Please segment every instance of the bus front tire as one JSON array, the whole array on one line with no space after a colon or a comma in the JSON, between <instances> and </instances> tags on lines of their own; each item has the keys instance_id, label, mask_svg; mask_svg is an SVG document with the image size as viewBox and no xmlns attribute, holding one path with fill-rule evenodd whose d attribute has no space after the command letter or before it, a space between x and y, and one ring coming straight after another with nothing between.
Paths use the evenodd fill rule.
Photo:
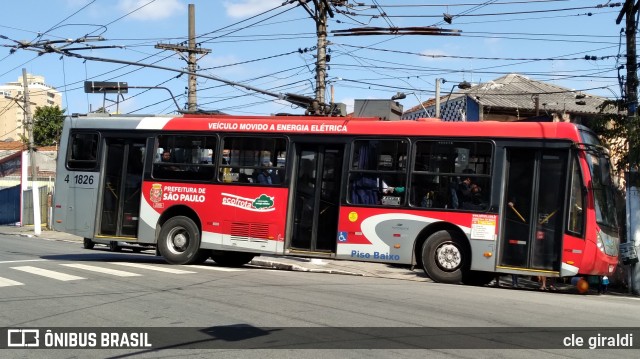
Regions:
<instances>
[{"instance_id":1,"label":"bus front tire","mask_svg":"<svg viewBox=\"0 0 640 359\"><path fill-rule=\"evenodd\" d=\"M239 267L244 265L250 262L255 256L253 253L235 252L216 252L211 255L211 259L215 261L218 265L229 267Z\"/></svg>"},{"instance_id":2,"label":"bus front tire","mask_svg":"<svg viewBox=\"0 0 640 359\"><path fill-rule=\"evenodd\" d=\"M95 243L89 238L84 238L83 243L83 248L86 249L93 249L95 245Z\"/></svg>"},{"instance_id":3,"label":"bus front tire","mask_svg":"<svg viewBox=\"0 0 640 359\"><path fill-rule=\"evenodd\" d=\"M183 216L176 216L165 222L161 229L158 239L158 249L160 253L168 263L181 265L190 264L198 264L204 262L209 255L210 251L200 249L201 242L199 229L195 223L190 218Z\"/></svg>"},{"instance_id":4,"label":"bus front tire","mask_svg":"<svg viewBox=\"0 0 640 359\"><path fill-rule=\"evenodd\" d=\"M467 263L470 259L466 248L463 242L457 238L453 232L446 230L441 230L429 236L422 246L422 255L423 269L430 278L436 282L456 284L463 282L463 274L468 271L468 267Z\"/></svg>"}]
</instances>

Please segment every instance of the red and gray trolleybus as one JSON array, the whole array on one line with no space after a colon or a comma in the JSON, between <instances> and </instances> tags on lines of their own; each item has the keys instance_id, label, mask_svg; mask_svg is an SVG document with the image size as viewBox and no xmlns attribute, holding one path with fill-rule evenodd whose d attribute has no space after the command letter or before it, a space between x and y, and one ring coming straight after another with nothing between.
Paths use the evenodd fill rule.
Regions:
<instances>
[{"instance_id":1,"label":"red and gray trolleybus","mask_svg":"<svg viewBox=\"0 0 640 359\"><path fill-rule=\"evenodd\" d=\"M198 264L210 258L221 265L241 266L260 254L313 257L400 264L420 267L435 281L448 283L485 284L498 273L563 277L578 275L609 275L616 268L619 242L609 158L595 135L583 126L567 123L505 123L499 122L451 123L434 120L384 121L374 118L337 118L284 116L262 117L196 115L143 117L95 114L71 116L64 122L55 189L54 228L84 237L86 249L97 243L109 244L114 251L124 245L155 248L171 264Z\"/></svg>"}]
</instances>

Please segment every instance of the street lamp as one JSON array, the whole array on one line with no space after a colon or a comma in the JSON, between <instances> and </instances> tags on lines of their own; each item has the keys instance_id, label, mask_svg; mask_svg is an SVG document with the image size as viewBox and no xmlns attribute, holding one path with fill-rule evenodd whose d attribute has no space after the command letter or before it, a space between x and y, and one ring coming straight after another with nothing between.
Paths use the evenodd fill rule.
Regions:
<instances>
[{"instance_id":1,"label":"street lamp","mask_svg":"<svg viewBox=\"0 0 640 359\"><path fill-rule=\"evenodd\" d=\"M468 82L463 80L463 81L459 83L456 85L452 86L451 90L443 107L446 109L448 105L448 103L454 89L457 87L460 89L465 90L470 88L473 86ZM446 83L446 79L442 79L442 84ZM437 98L439 99L439 90L436 95ZM440 90L438 85L437 89Z\"/></svg>"},{"instance_id":2,"label":"street lamp","mask_svg":"<svg viewBox=\"0 0 640 359\"><path fill-rule=\"evenodd\" d=\"M425 113L425 116L427 116L427 111L423 103L420 98L419 98L415 92L403 93L405 92L397 92L397 94L391 97L391 100L396 101L396 100L405 99L407 94L413 94L419 102L420 105Z\"/></svg>"}]
</instances>

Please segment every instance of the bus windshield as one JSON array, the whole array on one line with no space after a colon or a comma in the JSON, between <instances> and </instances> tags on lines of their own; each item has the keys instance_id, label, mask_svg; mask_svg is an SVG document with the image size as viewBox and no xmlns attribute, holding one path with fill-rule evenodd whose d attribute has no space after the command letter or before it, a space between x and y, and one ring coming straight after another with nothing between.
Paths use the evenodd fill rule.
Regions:
<instances>
[{"instance_id":1,"label":"bus windshield","mask_svg":"<svg viewBox=\"0 0 640 359\"><path fill-rule=\"evenodd\" d=\"M614 188L611 172L611 167L608 155L602 150L593 151L589 150L596 147L603 148L597 137L593 133L585 131L581 131L582 138L587 147L586 155L592 179L592 186L594 194L596 219L598 224L612 228L617 228L616 212Z\"/></svg>"}]
</instances>

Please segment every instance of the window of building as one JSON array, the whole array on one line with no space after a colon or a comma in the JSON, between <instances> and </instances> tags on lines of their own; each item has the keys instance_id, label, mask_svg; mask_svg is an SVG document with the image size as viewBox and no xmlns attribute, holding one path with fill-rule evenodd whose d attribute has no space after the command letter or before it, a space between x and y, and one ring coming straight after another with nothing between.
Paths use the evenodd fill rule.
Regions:
<instances>
[{"instance_id":1,"label":"window of building","mask_svg":"<svg viewBox=\"0 0 640 359\"><path fill-rule=\"evenodd\" d=\"M286 156L287 150L287 142L285 138L238 137L230 137L223 138L219 163L220 163L220 169L218 177L219 181L230 183L251 183L263 185L276 185L285 183Z\"/></svg>"},{"instance_id":2,"label":"window of building","mask_svg":"<svg viewBox=\"0 0 640 359\"><path fill-rule=\"evenodd\" d=\"M67 161L67 168L71 170L95 170L97 167L97 157L99 141L99 135L96 133L72 133L70 137L70 144L68 148Z\"/></svg>"},{"instance_id":3,"label":"window of building","mask_svg":"<svg viewBox=\"0 0 640 359\"><path fill-rule=\"evenodd\" d=\"M464 142L440 140L436 141L416 141L414 161L411 178L411 205L420 207L482 211L488 209L491 187L491 173L492 145L488 142Z\"/></svg>"},{"instance_id":4,"label":"window of building","mask_svg":"<svg viewBox=\"0 0 640 359\"><path fill-rule=\"evenodd\" d=\"M152 176L157 179L208 181L213 180L215 163L213 157L216 146L216 136L173 134L167 135L160 135L156 139Z\"/></svg>"},{"instance_id":5,"label":"window of building","mask_svg":"<svg viewBox=\"0 0 640 359\"><path fill-rule=\"evenodd\" d=\"M349 176L349 196L348 201L353 204L380 205L388 205L397 206L403 204L405 199L405 193L407 165L408 141L404 139L388 140L369 139L354 141Z\"/></svg>"}]
</instances>

